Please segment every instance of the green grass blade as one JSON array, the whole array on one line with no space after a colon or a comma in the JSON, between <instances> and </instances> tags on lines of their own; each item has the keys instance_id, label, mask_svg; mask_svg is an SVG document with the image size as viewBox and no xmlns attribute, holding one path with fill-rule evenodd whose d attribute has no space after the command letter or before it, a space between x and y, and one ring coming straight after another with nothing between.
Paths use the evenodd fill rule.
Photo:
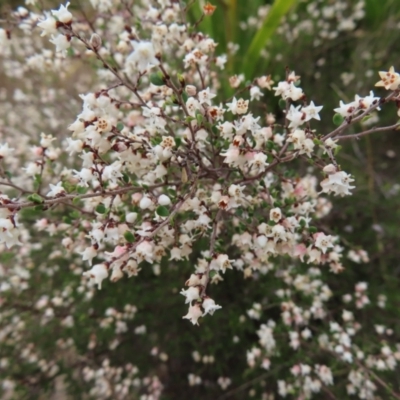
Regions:
<instances>
[{"instance_id":1,"label":"green grass blade","mask_svg":"<svg viewBox=\"0 0 400 400\"><path fill-rule=\"evenodd\" d=\"M252 78L260 57L260 52L264 49L267 42L271 38L278 26L283 16L287 14L291 8L298 0L275 0L262 25L255 35L245 56L244 55L243 70L247 78Z\"/></svg>"}]
</instances>

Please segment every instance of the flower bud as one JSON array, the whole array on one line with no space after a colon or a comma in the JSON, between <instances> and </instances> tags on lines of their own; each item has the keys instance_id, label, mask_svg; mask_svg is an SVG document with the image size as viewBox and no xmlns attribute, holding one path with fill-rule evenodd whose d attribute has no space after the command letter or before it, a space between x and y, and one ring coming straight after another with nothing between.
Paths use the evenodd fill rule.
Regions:
<instances>
[{"instance_id":1,"label":"flower bud","mask_svg":"<svg viewBox=\"0 0 400 400\"><path fill-rule=\"evenodd\" d=\"M194 96L196 95L197 91L196 87L192 85L187 85L185 89L188 95L193 97Z\"/></svg>"},{"instance_id":2,"label":"flower bud","mask_svg":"<svg viewBox=\"0 0 400 400\"><path fill-rule=\"evenodd\" d=\"M93 50L97 52L101 47L102 43L101 37L98 34L94 33L91 37L89 43Z\"/></svg>"},{"instance_id":3,"label":"flower bud","mask_svg":"<svg viewBox=\"0 0 400 400\"><path fill-rule=\"evenodd\" d=\"M151 207L153 203L149 197L145 196L140 200L139 207L142 209L146 209Z\"/></svg>"},{"instance_id":4,"label":"flower bud","mask_svg":"<svg viewBox=\"0 0 400 400\"><path fill-rule=\"evenodd\" d=\"M158 201L159 205L161 205L166 206L171 204L171 201L169 197L163 194L158 197Z\"/></svg>"},{"instance_id":5,"label":"flower bud","mask_svg":"<svg viewBox=\"0 0 400 400\"><path fill-rule=\"evenodd\" d=\"M323 170L326 174L331 175L329 174L333 174L337 172L337 168L332 164L329 164L323 168Z\"/></svg>"}]
</instances>

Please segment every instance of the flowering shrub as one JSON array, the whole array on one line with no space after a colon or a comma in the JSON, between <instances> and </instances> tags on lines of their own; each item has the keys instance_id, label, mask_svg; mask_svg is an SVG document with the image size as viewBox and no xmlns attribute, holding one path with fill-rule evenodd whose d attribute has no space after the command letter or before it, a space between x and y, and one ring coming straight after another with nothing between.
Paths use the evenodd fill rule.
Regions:
<instances>
[{"instance_id":1,"label":"flowering shrub","mask_svg":"<svg viewBox=\"0 0 400 400\"><path fill-rule=\"evenodd\" d=\"M17 398L50 390L67 391L75 397L160 399L172 393L194 393L199 398L232 398L244 375L268 370L244 385L250 396L266 399L289 396L296 398L341 398L352 395L364 399L400 396L392 386L400 358L400 347L393 339L393 329L377 323L374 333L363 330L362 312L371 302L367 281L355 282L352 294L330 287L330 281L339 286L345 266L369 262L367 251L346 240L326 222L335 197L351 196L358 184L350 172L343 170L338 156L343 142L398 128L399 124L372 126L380 109L399 102L400 75L393 68L379 73L380 98L372 92L336 107L329 118L337 125L332 131L320 115L323 105L315 105L311 88L301 86L300 77L288 68L281 81L264 74L246 82L244 76L227 74L228 54L216 54L217 43L198 28L201 21L216 12L213 4L204 4L200 20L191 23L188 14L192 5L166 0L137 3L90 0L92 8L73 8L69 3L47 12L33 1L13 12L0 32L3 72L11 84L1 92L0 242L2 247L0 296L2 356L0 363L3 398ZM270 92L279 100L280 114L262 100ZM184 382L173 388L171 375L185 370ZM207 355L202 340L220 339ZM373 300L377 307L385 308L386 297L382 293ZM210 368L185 369L185 364L211 364ZM238 360L239 368L211 368ZM354 29L350 19L340 25L341 31ZM238 348L243 337L249 337L250 347ZM355 6L355 21L363 17L360 5ZM168 317L161 329L156 323L164 314Z\"/></svg>"}]
</instances>

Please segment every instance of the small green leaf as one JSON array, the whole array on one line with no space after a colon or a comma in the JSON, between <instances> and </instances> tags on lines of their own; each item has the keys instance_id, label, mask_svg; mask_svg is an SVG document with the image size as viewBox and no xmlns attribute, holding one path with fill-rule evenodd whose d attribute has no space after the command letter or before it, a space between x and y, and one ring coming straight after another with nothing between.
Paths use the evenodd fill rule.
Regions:
<instances>
[{"instance_id":1,"label":"small green leaf","mask_svg":"<svg viewBox=\"0 0 400 400\"><path fill-rule=\"evenodd\" d=\"M171 189L167 189L168 193L169 194L173 197L175 197L177 194L175 190L170 188Z\"/></svg>"},{"instance_id":2,"label":"small green leaf","mask_svg":"<svg viewBox=\"0 0 400 400\"><path fill-rule=\"evenodd\" d=\"M40 204L44 202L44 200L39 194L33 193L35 194L32 194L28 196L28 200L38 204Z\"/></svg>"},{"instance_id":3,"label":"small green leaf","mask_svg":"<svg viewBox=\"0 0 400 400\"><path fill-rule=\"evenodd\" d=\"M334 155L336 156L340 151L342 148L342 146L341 145L337 145L337 146L334 151Z\"/></svg>"},{"instance_id":4,"label":"small green leaf","mask_svg":"<svg viewBox=\"0 0 400 400\"><path fill-rule=\"evenodd\" d=\"M124 127L124 124L122 122L118 122L116 127L118 131L122 131Z\"/></svg>"},{"instance_id":5,"label":"small green leaf","mask_svg":"<svg viewBox=\"0 0 400 400\"><path fill-rule=\"evenodd\" d=\"M370 114L365 116L361 119L360 123L361 121L361 125L362 124L366 122L371 118L372 118L372 116L374 115Z\"/></svg>"},{"instance_id":6,"label":"small green leaf","mask_svg":"<svg viewBox=\"0 0 400 400\"><path fill-rule=\"evenodd\" d=\"M68 192L66 193L71 193L75 191L76 189L76 185L69 183L71 182L65 181L62 184L63 188Z\"/></svg>"},{"instance_id":7,"label":"small green leaf","mask_svg":"<svg viewBox=\"0 0 400 400\"><path fill-rule=\"evenodd\" d=\"M182 87L185 87L186 85L185 79L183 75L178 73L177 76L178 80Z\"/></svg>"},{"instance_id":8,"label":"small green leaf","mask_svg":"<svg viewBox=\"0 0 400 400\"><path fill-rule=\"evenodd\" d=\"M173 140L175 140L176 147L180 147L181 143L182 143L182 139L179 137L177 137Z\"/></svg>"},{"instance_id":9,"label":"small green leaf","mask_svg":"<svg viewBox=\"0 0 400 400\"><path fill-rule=\"evenodd\" d=\"M133 243L135 241L135 237L134 236L130 231L126 231L124 234L124 236L125 240L129 243Z\"/></svg>"},{"instance_id":10,"label":"small green leaf","mask_svg":"<svg viewBox=\"0 0 400 400\"><path fill-rule=\"evenodd\" d=\"M270 140L268 140L266 144L266 146L268 150L272 150L275 149L276 146L274 142Z\"/></svg>"},{"instance_id":11,"label":"small green leaf","mask_svg":"<svg viewBox=\"0 0 400 400\"><path fill-rule=\"evenodd\" d=\"M37 183L41 183L42 182L42 178L40 174L35 174L35 178L34 178Z\"/></svg>"},{"instance_id":12,"label":"small green leaf","mask_svg":"<svg viewBox=\"0 0 400 400\"><path fill-rule=\"evenodd\" d=\"M150 75L150 81L153 85L157 86L161 86L165 85L165 84L162 73L161 72L157 72Z\"/></svg>"},{"instance_id":13,"label":"small green leaf","mask_svg":"<svg viewBox=\"0 0 400 400\"><path fill-rule=\"evenodd\" d=\"M182 97L182 101L183 99L184 103L186 103L188 99L188 95L184 90L181 95Z\"/></svg>"},{"instance_id":14,"label":"small green leaf","mask_svg":"<svg viewBox=\"0 0 400 400\"><path fill-rule=\"evenodd\" d=\"M65 215L62 219L63 222L70 225L72 224L72 219L70 217L66 216Z\"/></svg>"},{"instance_id":15,"label":"small green leaf","mask_svg":"<svg viewBox=\"0 0 400 400\"><path fill-rule=\"evenodd\" d=\"M79 211L77 210L72 211L69 215L71 217L69 218L76 219L77 219L81 217L81 215Z\"/></svg>"},{"instance_id":16,"label":"small green leaf","mask_svg":"<svg viewBox=\"0 0 400 400\"><path fill-rule=\"evenodd\" d=\"M104 204L100 204L96 206L96 209L95 209L97 213L102 214L106 213L106 206L105 208Z\"/></svg>"},{"instance_id":17,"label":"small green leaf","mask_svg":"<svg viewBox=\"0 0 400 400\"><path fill-rule=\"evenodd\" d=\"M129 183L130 179L128 175L125 173L124 172L122 178L125 183Z\"/></svg>"},{"instance_id":18,"label":"small green leaf","mask_svg":"<svg viewBox=\"0 0 400 400\"><path fill-rule=\"evenodd\" d=\"M199 125L201 125L204 119L204 118L200 111L197 110L196 113L196 119Z\"/></svg>"},{"instance_id":19,"label":"small green leaf","mask_svg":"<svg viewBox=\"0 0 400 400\"><path fill-rule=\"evenodd\" d=\"M81 186L77 186L77 193L80 194L86 194L86 193L88 189L88 188Z\"/></svg>"},{"instance_id":20,"label":"small green leaf","mask_svg":"<svg viewBox=\"0 0 400 400\"><path fill-rule=\"evenodd\" d=\"M314 139L313 140L314 144L317 145L323 145L323 142L320 140L316 138Z\"/></svg>"},{"instance_id":21,"label":"small green leaf","mask_svg":"<svg viewBox=\"0 0 400 400\"><path fill-rule=\"evenodd\" d=\"M209 274L209 275L211 279L218 274L218 272L214 270L211 270Z\"/></svg>"},{"instance_id":22,"label":"small green leaf","mask_svg":"<svg viewBox=\"0 0 400 400\"><path fill-rule=\"evenodd\" d=\"M174 93L171 97L172 104L179 105L180 103L180 102L176 95Z\"/></svg>"},{"instance_id":23,"label":"small green leaf","mask_svg":"<svg viewBox=\"0 0 400 400\"><path fill-rule=\"evenodd\" d=\"M166 217L169 215L169 211L167 207L163 206L158 206L160 207L157 207L156 211L159 216Z\"/></svg>"},{"instance_id":24,"label":"small green leaf","mask_svg":"<svg viewBox=\"0 0 400 400\"><path fill-rule=\"evenodd\" d=\"M339 114L335 114L333 117L333 121L334 125L339 126L343 123L344 119L344 117L343 116Z\"/></svg>"},{"instance_id":25,"label":"small green leaf","mask_svg":"<svg viewBox=\"0 0 400 400\"><path fill-rule=\"evenodd\" d=\"M311 226L308 228L310 233L316 233L318 231L317 227L313 226Z\"/></svg>"},{"instance_id":26,"label":"small green leaf","mask_svg":"<svg viewBox=\"0 0 400 400\"><path fill-rule=\"evenodd\" d=\"M282 109L286 109L286 100L285 100L282 98L281 98L278 103L279 103L279 107Z\"/></svg>"}]
</instances>

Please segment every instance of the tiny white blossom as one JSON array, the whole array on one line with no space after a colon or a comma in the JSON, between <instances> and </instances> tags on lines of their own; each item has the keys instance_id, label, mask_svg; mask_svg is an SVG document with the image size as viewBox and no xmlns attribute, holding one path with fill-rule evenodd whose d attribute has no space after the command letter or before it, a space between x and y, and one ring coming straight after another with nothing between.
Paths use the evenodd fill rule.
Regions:
<instances>
[{"instance_id":1,"label":"tiny white blossom","mask_svg":"<svg viewBox=\"0 0 400 400\"><path fill-rule=\"evenodd\" d=\"M70 4L70 2L69 2L65 5L67 6L60 5L60 9L58 10L53 10L51 11L54 16L61 22L67 24L71 22L72 20L72 15L67 9Z\"/></svg>"},{"instance_id":2,"label":"tiny white blossom","mask_svg":"<svg viewBox=\"0 0 400 400\"><path fill-rule=\"evenodd\" d=\"M90 270L83 273L83 276L85 276L91 279L91 280L95 282L93 283L98 285L98 289L102 289L101 288L102 281L108 277L108 270L106 265L104 264L95 264Z\"/></svg>"},{"instance_id":3,"label":"tiny white blossom","mask_svg":"<svg viewBox=\"0 0 400 400\"><path fill-rule=\"evenodd\" d=\"M146 70L155 66L159 65L159 61L156 57L154 48L152 43L147 41L143 41L139 42L132 42L133 47L133 51L126 59L127 63L134 63L137 67L141 73L145 72Z\"/></svg>"}]
</instances>

